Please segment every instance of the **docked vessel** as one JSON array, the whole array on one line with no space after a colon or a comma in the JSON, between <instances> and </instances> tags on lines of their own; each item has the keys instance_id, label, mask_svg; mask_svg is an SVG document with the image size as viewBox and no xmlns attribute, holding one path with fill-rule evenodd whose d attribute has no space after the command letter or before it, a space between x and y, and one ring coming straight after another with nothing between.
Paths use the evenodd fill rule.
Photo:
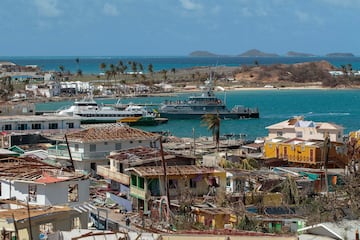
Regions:
<instances>
[{"instance_id":1,"label":"docked vessel","mask_svg":"<svg viewBox=\"0 0 360 240\"><path fill-rule=\"evenodd\" d=\"M213 89L212 84L211 78L208 83L203 92L199 95L190 96L187 100L177 100L175 101L167 100L161 104L158 110L161 116L166 118L173 119L189 119L200 118L206 114L217 114L223 119L231 119L254 118L259 118L259 112L257 108L251 108L240 105L235 105L231 110L227 108L225 102L215 96Z\"/></svg>"},{"instance_id":2,"label":"docked vessel","mask_svg":"<svg viewBox=\"0 0 360 240\"><path fill-rule=\"evenodd\" d=\"M111 106L104 106L97 103L91 96L87 96L81 100L75 101L73 105L68 108L57 111L56 115L63 116L71 116L79 118L82 124L109 123L122 122L131 125L155 125L159 123L163 123L165 121L159 121L156 114L151 112L147 110L145 106L129 105L124 110L119 110Z\"/></svg>"}]
</instances>

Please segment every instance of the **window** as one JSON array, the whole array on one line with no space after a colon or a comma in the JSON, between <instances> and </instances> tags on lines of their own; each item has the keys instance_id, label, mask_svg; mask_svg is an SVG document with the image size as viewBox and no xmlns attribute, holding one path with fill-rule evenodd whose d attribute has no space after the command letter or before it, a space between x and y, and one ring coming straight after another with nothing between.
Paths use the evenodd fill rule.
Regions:
<instances>
[{"instance_id":1,"label":"window","mask_svg":"<svg viewBox=\"0 0 360 240\"><path fill-rule=\"evenodd\" d=\"M115 150L121 150L121 146L122 148L121 144L122 143L115 143Z\"/></svg>"},{"instance_id":2,"label":"window","mask_svg":"<svg viewBox=\"0 0 360 240\"><path fill-rule=\"evenodd\" d=\"M144 189L144 178L140 177L138 177L138 182L139 180L138 184L139 183L138 187L142 189Z\"/></svg>"},{"instance_id":3,"label":"window","mask_svg":"<svg viewBox=\"0 0 360 240\"><path fill-rule=\"evenodd\" d=\"M72 128L74 128L74 123L67 123L69 129Z\"/></svg>"},{"instance_id":4,"label":"window","mask_svg":"<svg viewBox=\"0 0 360 240\"><path fill-rule=\"evenodd\" d=\"M75 151L78 152L79 150L79 144L75 144L74 147L75 147Z\"/></svg>"},{"instance_id":5,"label":"window","mask_svg":"<svg viewBox=\"0 0 360 240\"><path fill-rule=\"evenodd\" d=\"M194 179L190 179L189 186L190 184L190 188L196 188L196 181Z\"/></svg>"},{"instance_id":6,"label":"window","mask_svg":"<svg viewBox=\"0 0 360 240\"><path fill-rule=\"evenodd\" d=\"M310 149L310 160L311 162L314 161L314 150L312 149Z\"/></svg>"},{"instance_id":7,"label":"window","mask_svg":"<svg viewBox=\"0 0 360 240\"><path fill-rule=\"evenodd\" d=\"M80 229L81 228L81 224L80 219L79 217L76 217L72 219L72 229Z\"/></svg>"},{"instance_id":8,"label":"window","mask_svg":"<svg viewBox=\"0 0 360 240\"><path fill-rule=\"evenodd\" d=\"M130 144L134 143L132 142L134 141L130 141Z\"/></svg>"},{"instance_id":9,"label":"window","mask_svg":"<svg viewBox=\"0 0 360 240\"><path fill-rule=\"evenodd\" d=\"M131 175L131 185L136 186L137 186L137 176L135 175Z\"/></svg>"},{"instance_id":10,"label":"window","mask_svg":"<svg viewBox=\"0 0 360 240\"><path fill-rule=\"evenodd\" d=\"M28 201L31 202L36 202L37 200L37 185L29 185L28 188Z\"/></svg>"},{"instance_id":11,"label":"window","mask_svg":"<svg viewBox=\"0 0 360 240\"><path fill-rule=\"evenodd\" d=\"M169 179L169 189L176 189L178 184L178 183L177 179Z\"/></svg>"},{"instance_id":12,"label":"window","mask_svg":"<svg viewBox=\"0 0 360 240\"><path fill-rule=\"evenodd\" d=\"M17 131L18 130L27 130L27 124L20 124L19 123Z\"/></svg>"},{"instance_id":13,"label":"window","mask_svg":"<svg viewBox=\"0 0 360 240\"><path fill-rule=\"evenodd\" d=\"M49 123L49 129L58 129L58 124L56 123Z\"/></svg>"},{"instance_id":14,"label":"window","mask_svg":"<svg viewBox=\"0 0 360 240\"><path fill-rule=\"evenodd\" d=\"M39 225L39 229L41 233L53 233L54 231L54 227L52 223L47 223Z\"/></svg>"},{"instance_id":15,"label":"window","mask_svg":"<svg viewBox=\"0 0 360 240\"><path fill-rule=\"evenodd\" d=\"M78 188L78 184L69 184L68 187L68 202L78 202L79 200Z\"/></svg>"},{"instance_id":16,"label":"window","mask_svg":"<svg viewBox=\"0 0 360 240\"><path fill-rule=\"evenodd\" d=\"M32 129L41 129L41 124L39 123L36 123L32 124Z\"/></svg>"},{"instance_id":17,"label":"window","mask_svg":"<svg viewBox=\"0 0 360 240\"><path fill-rule=\"evenodd\" d=\"M303 133L301 132L296 132L296 137L302 138L303 137Z\"/></svg>"},{"instance_id":18,"label":"window","mask_svg":"<svg viewBox=\"0 0 360 240\"><path fill-rule=\"evenodd\" d=\"M282 135L283 137L283 133L280 131L278 131L277 134L277 136L281 137Z\"/></svg>"},{"instance_id":19,"label":"window","mask_svg":"<svg viewBox=\"0 0 360 240\"><path fill-rule=\"evenodd\" d=\"M0 196L2 196L2 185L0 181Z\"/></svg>"},{"instance_id":20,"label":"window","mask_svg":"<svg viewBox=\"0 0 360 240\"><path fill-rule=\"evenodd\" d=\"M96 144L90 144L89 149L90 147L90 152L96 152Z\"/></svg>"},{"instance_id":21,"label":"window","mask_svg":"<svg viewBox=\"0 0 360 240\"><path fill-rule=\"evenodd\" d=\"M108 145L108 142L104 142L104 145Z\"/></svg>"},{"instance_id":22,"label":"window","mask_svg":"<svg viewBox=\"0 0 360 240\"><path fill-rule=\"evenodd\" d=\"M229 187L231 186L231 179L232 178L228 177L226 179L226 186Z\"/></svg>"},{"instance_id":23,"label":"window","mask_svg":"<svg viewBox=\"0 0 360 240\"><path fill-rule=\"evenodd\" d=\"M142 143L142 140L139 140L138 142L139 144Z\"/></svg>"},{"instance_id":24,"label":"window","mask_svg":"<svg viewBox=\"0 0 360 240\"><path fill-rule=\"evenodd\" d=\"M12 125L11 124L7 124L5 125L3 130L12 130Z\"/></svg>"}]
</instances>

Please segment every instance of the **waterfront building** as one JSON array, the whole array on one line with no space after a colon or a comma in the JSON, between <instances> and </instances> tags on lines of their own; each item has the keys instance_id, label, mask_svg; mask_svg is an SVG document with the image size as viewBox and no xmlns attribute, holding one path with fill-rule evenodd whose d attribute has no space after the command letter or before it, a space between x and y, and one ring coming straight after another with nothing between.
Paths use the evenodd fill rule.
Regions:
<instances>
[{"instance_id":1,"label":"waterfront building","mask_svg":"<svg viewBox=\"0 0 360 240\"><path fill-rule=\"evenodd\" d=\"M328 134L331 142L344 142L344 129L343 127L333 123L308 121L305 121L303 117L295 117L288 120L283 121L266 127L268 130L268 136L265 138L268 140L278 137L288 138L286 139L299 138L305 140L324 140L327 133Z\"/></svg>"},{"instance_id":2,"label":"waterfront building","mask_svg":"<svg viewBox=\"0 0 360 240\"><path fill-rule=\"evenodd\" d=\"M0 147L4 148L8 148L14 145L35 144L39 142L41 138L40 136L48 136L56 134L69 132L81 129L80 128L80 119L78 118L66 116L38 115L26 115L26 117L23 115L10 115L8 116L0 116L0 127L1 131L0 138Z\"/></svg>"}]
</instances>

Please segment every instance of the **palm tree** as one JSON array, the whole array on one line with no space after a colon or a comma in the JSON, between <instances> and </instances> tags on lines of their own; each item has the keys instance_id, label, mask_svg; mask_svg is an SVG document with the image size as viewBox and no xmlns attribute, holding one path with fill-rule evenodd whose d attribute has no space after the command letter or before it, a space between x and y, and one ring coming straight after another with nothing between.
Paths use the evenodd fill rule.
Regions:
<instances>
[{"instance_id":1,"label":"palm tree","mask_svg":"<svg viewBox=\"0 0 360 240\"><path fill-rule=\"evenodd\" d=\"M76 58L75 61L77 64L78 71L80 68L80 59L78 58Z\"/></svg>"},{"instance_id":2,"label":"palm tree","mask_svg":"<svg viewBox=\"0 0 360 240\"><path fill-rule=\"evenodd\" d=\"M142 64L140 63L138 65L139 67L139 69L142 73L144 70L144 68Z\"/></svg>"},{"instance_id":3,"label":"palm tree","mask_svg":"<svg viewBox=\"0 0 360 240\"><path fill-rule=\"evenodd\" d=\"M77 76L82 77L83 74L81 69L78 69L77 72L76 76L77 74Z\"/></svg>"},{"instance_id":4,"label":"palm tree","mask_svg":"<svg viewBox=\"0 0 360 240\"><path fill-rule=\"evenodd\" d=\"M62 74L64 72L65 68L63 65L60 65L59 68Z\"/></svg>"},{"instance_id":5,"label":"palm tree","mask_svg":"<svg viewBox=\"0 0 360 240\"><path fill-rule=\"evenodd\" d=\"M62 65L59 66L61 77L63 77L65 69L66 68Z\"/></svg>"},{"instance_id":6,"label":"palm tree","mask_svg":"<svg viewBox=\"0 0 360 240\"><path fill-rule=\"evenodd\" d=\"M164 69L162 70L161 71L161 72L163 76L164 82L166 82L167 78L167 71L168 70Z\"/></svg>"},{"instance_id":7,"label":"palm tree","mask_svg":"<svg viewBox=\"0 0 360 240\"><path fill-rule=\"evenodd\" d=\"M134 79L138 78L137 77L137 62L133 61L131 64L131 68L134 75Z\"/></svg>"},{"instance_id":8,"label":"palm tree","mask_svg":"<svg viewBox=\"0 0 360 240\"><path fill-rule=\"evenodd\" d=\"M101 63L100 66L100 70L104 71L106 68L106 64L105 63Z\"/></svg>"},{"instance_id":9,"label":"palm tree","mask_svg":"<svg viewBox=\"0 0 360 240\"><path fill-rule=\"evenodd\" d=\"M152 79L153 75L153 65L150 63L148 66L148 70L151 76Z\"/></svg>"},{"instance_id":10,"label":"palm tree","mask_svg":"<svg viewBox=\"0 0 360 240\"><path fill-rule=\"evenodd\" d=\"M173 80L175 80L175 76L176 70L175 68L172 68L171 71L173 74Z\"/></svg>"},{"instance_id":11,"label":"palm tree","mask_svg":"<svg viewBox=\"0 0 360 240\"><path fill-rule=\"evenodd\" d=\"M217 149L219 148L220 130L220 124L221 120L219 114L206 114L202 116L202 123L207 126L208 130L210 130L212 131L213 141L217 142L216 143L216 147Z\"/></svg>"},{"instance_id":12,"label":"palm tree","mask_svg":"<svg viewBox=\"0 0 360 240\"><path fill-rule=\"evenodd\" d=\"M114 64L110 64L109 66L110 70L110 74L113 78L116 83L116 81L117 69L115 65Z\"/></svg>"}]
</instances>

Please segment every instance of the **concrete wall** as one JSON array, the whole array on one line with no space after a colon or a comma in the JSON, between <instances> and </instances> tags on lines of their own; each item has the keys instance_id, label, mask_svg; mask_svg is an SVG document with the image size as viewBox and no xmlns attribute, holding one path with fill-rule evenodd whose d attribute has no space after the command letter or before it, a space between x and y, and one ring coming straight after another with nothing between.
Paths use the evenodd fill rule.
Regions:
<instances>
[{"instance_id":1,"label":"concrete wall","mask_svg":"<svg viewBox=\"0 0 360 240\"><path fill-rule=\"evenodd\" d=\"M37 187L36 201L30 201L29 204L46 205L77 204L80 202L85 202L89 200L89 180L75 181L77 180L46 184L35 184L27 182L10 182L5 180L1 180L2 192L0 199L7 199L13 197L21 201L27 201L28 196L28 186L31 184L36 185ZM78 197L79 201L73 203L68 201L68 188L69 184L78 184Z\"/></svg>"}]
</instances>

